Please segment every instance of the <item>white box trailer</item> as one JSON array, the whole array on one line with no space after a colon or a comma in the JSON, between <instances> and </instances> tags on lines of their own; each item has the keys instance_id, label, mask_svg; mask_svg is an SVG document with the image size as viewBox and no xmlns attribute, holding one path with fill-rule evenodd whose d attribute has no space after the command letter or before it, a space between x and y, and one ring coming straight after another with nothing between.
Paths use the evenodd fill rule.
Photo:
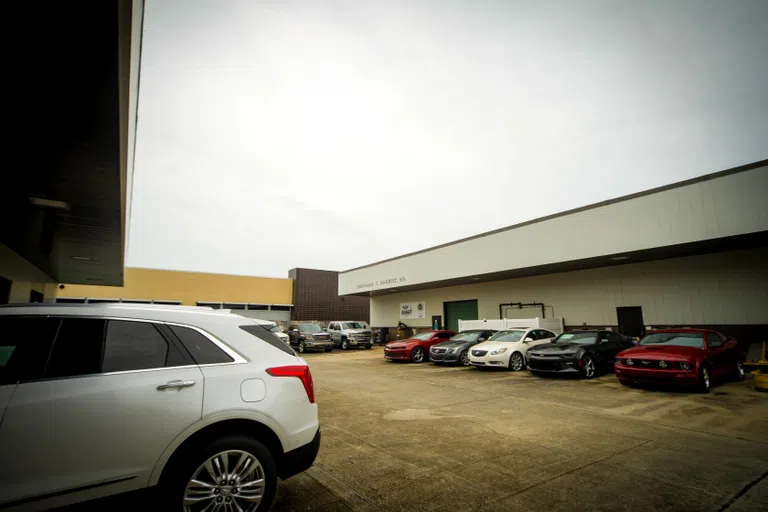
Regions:
<instances>
[{"instance_id":1,"label":"white box trailer","mask_svg":"<svg viewBox=\"0 0 768 512\"><path fill-rule=\"evenodd\" d=\"M459 320L459 331L475 329L486 329L501 330L515 328L537 328L546 329L557 334L563 333L564 329L564 323L562 318L557 318L549 319L537 317L528 319L512 319L470 320Z\"/></svg>"}]
</instances>

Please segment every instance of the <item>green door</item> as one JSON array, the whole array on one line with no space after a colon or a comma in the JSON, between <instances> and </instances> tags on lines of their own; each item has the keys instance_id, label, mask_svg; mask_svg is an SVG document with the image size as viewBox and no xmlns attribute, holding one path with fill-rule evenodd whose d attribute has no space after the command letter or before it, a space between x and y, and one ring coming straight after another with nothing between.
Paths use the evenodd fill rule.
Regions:
<instances>
[{"instance_id":1,"label":"green door","mask_svg":"<svg viewBox=\"0 0 768 512\"><path fill-rule=\"evenodd\" d=\"M459 319L464 320L478 320L478 305L477 300L465 300L467 301L444 302L445 318L445 323L446 329L458 332L458 323Z\"/></svg>"}]
</instances>

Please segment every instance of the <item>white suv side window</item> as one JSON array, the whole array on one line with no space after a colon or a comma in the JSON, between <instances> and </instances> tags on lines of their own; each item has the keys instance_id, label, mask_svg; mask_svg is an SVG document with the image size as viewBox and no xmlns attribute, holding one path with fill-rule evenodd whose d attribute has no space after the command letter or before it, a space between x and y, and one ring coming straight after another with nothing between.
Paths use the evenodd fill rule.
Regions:
<instances>
[{"instance_id":1,"label":"white suv side window","mask_svg":"<svg viewBox=\"0 0 768 512\"><path fill-rule=\"evenodd\" d=\"M45 373L46 378L68 377L109 372L180 366L186 364L184 357L176 347L169 344L152 323L88 318L64 318L54 344Z\"/></svg>"}]
</instances>

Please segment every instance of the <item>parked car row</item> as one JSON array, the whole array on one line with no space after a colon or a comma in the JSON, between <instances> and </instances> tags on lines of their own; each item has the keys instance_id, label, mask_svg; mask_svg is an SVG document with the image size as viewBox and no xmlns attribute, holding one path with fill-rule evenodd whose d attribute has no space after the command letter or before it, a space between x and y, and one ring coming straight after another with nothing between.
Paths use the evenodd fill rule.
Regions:
<instances>
[{"instance_id":1,"label":"parked car row","mask_svg":"<svg viewBox=\"0 0 768 512\"><path fill-rule=\"evenodd\" d=\"M385 360L419 363L429 360L435 364L457 364L465 366L502 368L514 371L528 370L533 374L574 374L590 380L602 372L614 372L621 384L656 383L692 385L704 392L709 391L712 381L730 378L744 379L742 355L735 340L715 331L704 329L669 329L653 331L639 341L610 330L583 330L566 332L559 335L542 328L518 328L499 331L487 330L468 330L457 333L447 330L431 330L420 333L408 339L391 342L384 346Z\"/></svg>"}]
</instances>

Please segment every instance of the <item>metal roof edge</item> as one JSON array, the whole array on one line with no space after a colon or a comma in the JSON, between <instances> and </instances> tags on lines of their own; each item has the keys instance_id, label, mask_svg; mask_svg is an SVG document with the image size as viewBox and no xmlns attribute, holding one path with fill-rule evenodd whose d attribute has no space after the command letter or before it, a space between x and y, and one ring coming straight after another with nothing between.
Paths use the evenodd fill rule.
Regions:
<instances>
[{"instance_id":1,"label":"metal roof edge","mask_svg":"<svg viewBox=\"0 0 768 512\"><path fill-rule=\"evenodd\" d=\"M759 161L696 177L619 197L545 216L460 239L375 262L339 272L339 274L344 274L423 253L480 238L515 229L525 226L605 206L681 187L751 170L762 167L768 166L768 159Z\"/></svg>"}]
</instances>

